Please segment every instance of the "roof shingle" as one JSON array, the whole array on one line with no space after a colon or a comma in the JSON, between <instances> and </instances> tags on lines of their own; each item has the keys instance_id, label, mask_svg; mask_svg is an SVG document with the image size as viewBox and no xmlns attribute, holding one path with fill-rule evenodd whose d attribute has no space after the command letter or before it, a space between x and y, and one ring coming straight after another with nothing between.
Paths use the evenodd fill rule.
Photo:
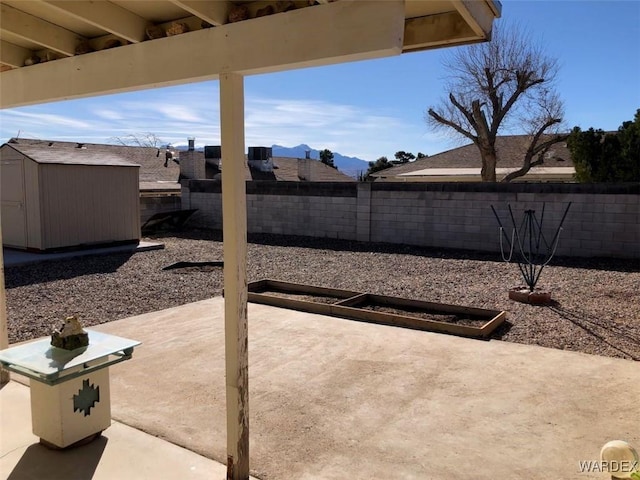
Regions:
<instances>
[{"instance_id":1,"label":"roof shingle","mask_svg":"<svg viewBox=\"0 0 640 480\"><path fill-rule=\"evenodd\" d=\"M471 168L480 168L481 160L478 148L472 143L431 156L374 173L373 177L391 177L420 170L434 169ZM497 167L508 168L520 168L522 164L527 145L528 135L508 135L496 137L496 147L498 158ZM570 153L564 141L552 146L548 152L543 163L543 167L573 167ZM546 140L544 135L542 141Z\"/></svg>"},{"instance_id":2,"label":"roof shingle","mask_svg":"<svg viewBox=\"0 0 640 480\"><path fill-rule=\"evenodd\" d=\"M10 139L8 145L40 163L135 166L140 166L139 177L140 184L143 189L153 188L157 184L162 184L164 190L168 184L173 184L174 188L179 188L178 180L180 171L179 166L176 162L169 161L165 168L165 148L144 147L100 144L27 139Z\"/></svg>"}]
</instances>

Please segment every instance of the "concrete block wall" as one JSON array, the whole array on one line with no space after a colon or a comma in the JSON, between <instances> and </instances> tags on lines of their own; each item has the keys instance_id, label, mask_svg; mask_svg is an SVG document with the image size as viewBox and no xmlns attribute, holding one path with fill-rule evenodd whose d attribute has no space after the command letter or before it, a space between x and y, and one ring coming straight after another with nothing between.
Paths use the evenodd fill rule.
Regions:
<instances>
[{"instance_id":1,"label":"concrete block wall","mask_svg":"<svg viewBox=\"0 0 640 480\"><path fill-rule=\"evenodd\" d=\"M355 220L357 197L339 197L272 195L256 194L247 196L248 220L248 232L253 233L266 233L320 237L344 239L354 239L356 235L356 224Z\"/></svg>"},{"instance_id":2,"label":"concrete block wall","mask_svg":"<svg viewBox=\"0 0 640 480\"><path fill-rule=\"evenodd\" d=\"M491 207L493 205L508 235L512 237L513 225L508 208L510 204L518 227L526 210L534 210L540 221L544 204L543 234L550 245L569 202L571 202L558 242L557 255L599 257L640 258L640 193L637 185L507 184L484 185L480 184L427 184L411 185L373 184L371 203L371 241L499 252L501 248L499 226ZM508 242L503 242L505 250Z\"/></svg>"},{"instance_id":3,"label":"concrete block wall","mask_svg":"<svg viewBox=\"0 0 640 480\"><path fill-rule=\"evenodd\" d=\"M169 211L181 210L181 198L179 194L166 194L163 193L159 194L144 194L140 196L140 211L141 225L152 216L157 213L161 213Z\"/></svg>"},{"instance_id":4,"label":"concrete block wall","mask_svg":"<svg viewBox=\"0 0 640 480\"><path fill-rule=\"evenodd\" d=\"M518 220L525 207L539 210L540 205L530 202L525 205L517 199L517 194L507 194L467 192L435 191L417 192L381 191L374 193L372 204L371 241L380 242L401 243L424 246L459 248L463 249L496 251L500 249L499 236L499 225L490 206L494 206L504 225L511 232L511 222L508 215L507 203L511 204ZM554 210L556 205L546 207L546 225L550 224L550 210Z\"/></svg>"},{"instance_id":5,"label":"concrete block wall","mask_svg":"<svg viewBox=\"0 0 640 480\"><path fill-rule=\"evenodd\" d=\"M355 184L346 184L323 183L314 183L312 188L299 187L298 182L260 182L256 184L248 184L247 195L247 227L249 233L268 233L288 235L315 236L329 238L356 239L357 190ZM183 207L199 209L190 220L190 224L203 228L222 229L222 207L220 183L212 180L202 180L192 181L184 180L182 189Z\"/></svg>"},{"instance_id":6,"label":"concrete block wall","mask_svg":"<svg viewBox=\"0 0 640 480\"><path fill-rule=\"evenodd\" d=\"M539 220L544 202L543 234L550 244L568 203L572 203L561 232L557 250L557 255L578 256L597 256L640 259L640 185L520 184L445 184L372 183L334 184L294 182L256 182L247 184L248 232L336 238L354 240L500 252L500 230L492 209L493 204L510 239L513 227L507 205L511 205L517 225L521 222L525 210L532 209ZM186 181L183 190L183 207L199 209L192 221L200 227L222 229L220 184L212 181Z\"/></svg>"},{"instance_id":7,"label":"concrete block wall","mask_svg":"<svg viewBox=\"0 0 640 480\"><path fill-rule=\"evenodd\" d=\"M189 220L189 225L195 226L201 228L218 230L222 230L222 200L220 192L189 192L188 188L182 187L183 209L197 209Z\"/></svg>"}]
</instances>

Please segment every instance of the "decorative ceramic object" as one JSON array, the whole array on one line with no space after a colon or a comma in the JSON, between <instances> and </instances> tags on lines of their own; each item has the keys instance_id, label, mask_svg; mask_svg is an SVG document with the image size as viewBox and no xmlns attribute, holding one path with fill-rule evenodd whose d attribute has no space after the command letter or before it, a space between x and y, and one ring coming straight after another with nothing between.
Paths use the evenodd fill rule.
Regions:
<instances>
[{"instance_id":1,"label":"decorative ceramic object","mask_svg":"<svg viewBox=\"0 0 640 480\"><path fill-rule=\"evenodd\" d=\"M71 316L66 318L63 326L59 332L53 332L51 340L51 345L55 347L67 350L73 350L84 347L89 346L89 340L88 333L83 328L80 322L76 316Z\"/></svg>"}]
</instances>

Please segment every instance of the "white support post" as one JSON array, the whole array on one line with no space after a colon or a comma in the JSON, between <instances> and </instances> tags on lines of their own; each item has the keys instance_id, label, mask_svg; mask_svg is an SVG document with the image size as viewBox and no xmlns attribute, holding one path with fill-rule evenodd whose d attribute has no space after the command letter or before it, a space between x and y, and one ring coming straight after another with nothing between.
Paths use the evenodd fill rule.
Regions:
<instances>
[{"instance_id":1,"label":"white support post","mask_svg":"<svg viewBox=\"0 0 640 480\"><path fill-rule=\"evenodd\" d=\"M0 350L8 348L8 330L6 308L6 296L4 276L4 264L3 255L0 255ZM10 379L8 371L0 367L0 385L7 383ZM2 246L2 237L1 220L0 223L0 249Z\"/></svg>"},{"instance_id":2,"label":"white support post","mask_svg":"<svg viewBox=\"0 0 640 480\"><path fill-rule=\"evenodd\" d=\"M222 180L225 325L226 398L227 414L227 480L249 480L249 413L248 358L247 289L247 237L244 122L244 95L243 76L236 73L220 74L221 147L224 166Z\"/></svg>"}]
</instances>

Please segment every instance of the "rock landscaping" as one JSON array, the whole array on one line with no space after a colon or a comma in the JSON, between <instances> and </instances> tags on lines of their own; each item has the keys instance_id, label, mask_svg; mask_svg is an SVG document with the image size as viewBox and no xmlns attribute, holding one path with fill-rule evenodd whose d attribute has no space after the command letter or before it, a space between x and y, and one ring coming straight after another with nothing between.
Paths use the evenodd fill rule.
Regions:
<instances>
[{"instance_id":1,"label":"rock landscaping","mask_svg":"<svg viewBox=\"0 0 640 480\"><path fill-rule=\"evenodd\" d=\"M502 261L499 254L446 250L301 237L249 235L248 262L248 281L265 278L444 303L507 311L507 321L491 335L495 339L640 361L640 264L632 260L557 258L546 268L539 285L553 293L552 303L543 307L509 300L507 290L520 282L519 269ZM92 256L5 268L10 343L51 335L70 314L81 318L85 327L222 295L223 273L222 267L163 270L167 266L180 262L209 262L222 260L222 242L220 232L188 231L154 238L165 243L165 249L138 253Z\"/></svg>"}]
</instances>

